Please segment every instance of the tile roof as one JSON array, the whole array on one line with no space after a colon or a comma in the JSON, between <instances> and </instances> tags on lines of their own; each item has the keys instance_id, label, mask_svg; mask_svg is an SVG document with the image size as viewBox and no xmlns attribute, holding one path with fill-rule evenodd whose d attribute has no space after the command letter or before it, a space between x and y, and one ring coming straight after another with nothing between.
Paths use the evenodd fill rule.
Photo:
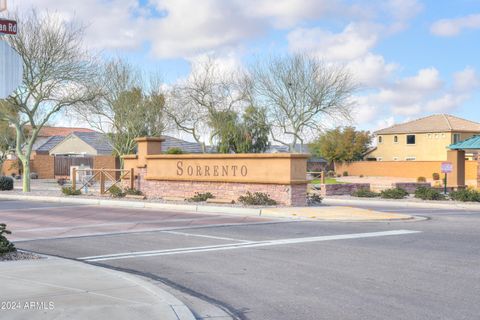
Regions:
<instances>
[{"instance_id":1,"label":"tile roof","mask_svg":"<svg viewBox=\"0 0 480 320\"><path fill-rule=\"evenodd\" d=\"M57 127L45 126L41 128L38 136L41 137L63 136L67 136L73 133L74 132L96 132L96 131L86 128L61 127ZM30 129L30 126L26 126L25 129L28 130Z\"/></svg>"},{"instance_id":2,"label":"tile roof","mask_svg":"<svg viewBox=\"0 0 480 320\"><path fill-rule=\"evenodd\" d=\"M169 149L174 148L179 148L185 153L202 153L202 148L200 144L194 142L190 142L173 137L164 135L161 137L166 140L161 144L161 152L167 152ZM207 146L207 152L209 152L209 148Z\"/></svg>"},{"instance_id":3,"label":"tile roof","mask_svg":"<svg viewBox=\"0 0 480 320\"><path fill-rule=\"evenodd\" d=\"M475 122L446 114L436 114L404 123L394 125L390 127L376 131L375 134L389 134L416 133L439 132L480 132L480 123Z\"/></svg>"},{"instance_id":4,"label":"tile roof","mask_svg":"<svg viewBox=\"0 0 480 320\"><path fill-rule=\"evenodd\" d=\"M463 141L458 142L449 146L449 149L456 150L465 150L480 149L480 135L475 135Z\"/></svg>"},{"instance_id":5,"label":"tile roof","mask_svg":"<svg viewBox=\"0 0 480 320\"><path fill-rule=\"evenodd\" d=\"M35 149L36 152L48 152L53 148L59 143L63 141L66 138L62 136L51 136L53 137L49 137L47 141L42 144L42 145Z\"/></svg>"},{"instance_id":6,"label":"tile roof","mask_svg":"<svg viewBox=\"0 0 480 320\"><path fill-rule=\"evenodd\" d=\"M96 150L97 150L98 154L102 154L109 155L113 153L113 148L108 139L106 135L98 132L73 132L72 134L76 136Z\"/></svg>"}]
</instances>

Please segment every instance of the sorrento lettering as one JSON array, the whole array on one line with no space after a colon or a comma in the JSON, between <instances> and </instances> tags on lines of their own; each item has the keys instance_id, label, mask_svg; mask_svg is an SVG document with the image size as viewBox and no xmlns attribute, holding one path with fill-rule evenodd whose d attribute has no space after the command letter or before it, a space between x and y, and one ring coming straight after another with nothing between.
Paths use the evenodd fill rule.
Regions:
<instances>
[{"instance_id":1,"label":"sorrento lettering","mask_svg":"<svg viewBox=\"0 0 480 320\"><path fill-rule=\"evenodd\" d=\"M233 177L240 176L244 177L248 175L248 166L244 165L190 165L186 164L182 161L177 161L177 176L185 176L183 175L199 177L203 176L206 177L210 176L217 177Z\"/></svg>"}]
</instances>

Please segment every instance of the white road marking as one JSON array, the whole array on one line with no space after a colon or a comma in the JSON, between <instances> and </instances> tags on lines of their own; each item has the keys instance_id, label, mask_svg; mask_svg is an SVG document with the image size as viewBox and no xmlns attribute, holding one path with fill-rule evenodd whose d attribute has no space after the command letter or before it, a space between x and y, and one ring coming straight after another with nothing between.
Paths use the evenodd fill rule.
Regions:
<instances>
[{"instance_id":1,"label":"white road marking","mask_svg":"<svg viewBox=\"0 0 480 320\"><path fill-rule=\"evenodd\" d=\"M226 237L210 236L212 235L196 234L188 233L172 231L166 231L162 232L165 233L177 235L181 235L189 237L191 236L196 237L208 238L222 240L237 241L242 242L246 242L250 243L251 241L239 239L232 238Z\"/></svg>"},{"instance_id":2,"label":"white road marking","mask_svg":"<svg viewBox=\"0 0 480 320\"><path fill-rule=\"evenodd\" d=\"M387 236L410 234L418 233L422 231L406 230L393 230L389 231L349 234L312 237L295 238L261 241L254 241L247 243L240 243L219 245L198 247L192 247L161 250L119 253L117 254L82 257L77 259L91 262L124 259L168 255L192 253L215 251L239 249L244 248L250 248L270 246L294 244L325 241L364 238Z\"/></svg>"},{"instance_id":3,"label":"white road marking","mask_svg":"<svg viewBox=\"0 0 480 320\"><path fill-rule=\"evenodd\" d=\"M292 221L275 221L253 222L245 223L241 222L235 223L213 224L187 226L171 227L157 228L137 229L125 231L101 232L93 233L95 232L73 235L68 235L60 236L62 235L47 237L23 238L15 238L15 235L13 235L12 239L14 243L34 241L41 240L53 240L75 238L89 237L106 236L111 236L127 234L148 233L169 231L178 230L201 229L213 228L220 227L226 227L247 226L269 224L292 223L297 223L302 221ZM74 227L78 229L80 227ZM73 228L67 228L70 230Z\"/></svg>"},{"instance_id":4,"label":"white road marking","mask_svg":"<svg viewBox=\"0 0 480 320\"><path fill-rule=\"evenodd\" d=\"M30 211L39 210L50 209L48 210L57 209L62 209L81 208L91 207L91 205L80 205L70 206L66 205L64 206L55 206L35 207L19 208L7 209L9 208L5 209L4 208L0 209L0 212L5 212L5 213L17 211Z\"/></svg>"}]
</instances>

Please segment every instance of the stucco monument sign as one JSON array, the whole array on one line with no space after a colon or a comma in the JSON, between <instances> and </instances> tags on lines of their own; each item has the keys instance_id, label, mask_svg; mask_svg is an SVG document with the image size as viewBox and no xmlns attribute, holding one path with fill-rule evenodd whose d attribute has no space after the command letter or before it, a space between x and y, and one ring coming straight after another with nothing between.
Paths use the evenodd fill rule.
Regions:
<instances>
[{"instance_id":1,"label":"stucco monument sign","mask_svg":"<svg viewBox=\"0 0 480 320\"><path fill-rule=\"evenodd\" d=\"M138 154L124 157L125 170L134 168L136 177L135 186L143 192L148 197L181 197L185 198L192 197L196 192L201 193L210 192L217 198L234 200L248 192L264 192L280 203L286 205L306 205L306 163L309 156L305 154L189 154L170 155L161 154L161 144L163 140L159 138L138 138Z\"/></svg>"}]
</instances>

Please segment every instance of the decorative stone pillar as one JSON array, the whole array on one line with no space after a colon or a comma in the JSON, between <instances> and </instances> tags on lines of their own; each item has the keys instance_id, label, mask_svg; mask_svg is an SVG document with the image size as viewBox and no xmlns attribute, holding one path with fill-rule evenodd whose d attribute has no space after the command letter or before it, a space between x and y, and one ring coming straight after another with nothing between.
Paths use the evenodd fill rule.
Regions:
<instances>
[{"instance_id":1,"label":"decorative stone pillar","mask_svg":"<svg viewBox=\"0 0 480 320\"><path fill-rule=\"evenodd\" d=\"M134 140L137 142L137 154L138 158L137 167L140 168L145 168L147 164L146 156L151 155L157 155L161 154L161 144L165 139L158 137L142 137Z\"/></svg>"},{"instance_id":2,"label":"decorative stone pillar","mask_svg":"<svg viewBox=\"0 0 480 320\"><path fill-rule=\"evenodd\" d=\"M447 150L447 161L452 163L453 167L453 172L447 175L447 186L455 188L465 188L465 150Z\"/></svg>"}]
</instances>

